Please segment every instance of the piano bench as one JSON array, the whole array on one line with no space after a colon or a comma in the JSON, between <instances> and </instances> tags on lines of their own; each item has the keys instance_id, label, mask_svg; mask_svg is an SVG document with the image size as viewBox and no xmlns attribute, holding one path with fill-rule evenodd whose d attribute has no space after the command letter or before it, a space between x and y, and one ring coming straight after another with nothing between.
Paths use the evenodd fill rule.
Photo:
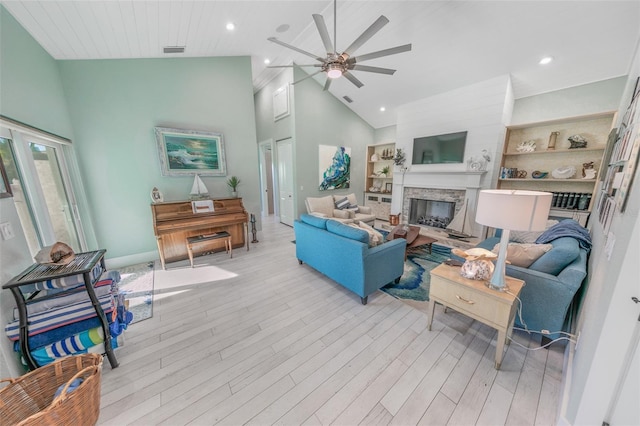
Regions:
<instances>
[{"instance_id":1,"label":"piano bench","mask_svg":"<svg viewBox=\"0 0 640 426\"><path fill-rule=\"evenodd\" d=\"M208 234L190 237L186 239L187 250L191 266L193 269L193 246L197 246L199 244L222 239L224 240L225 248L226 252L230 254L230 258L232 258L232 241L231 236L227 231L223 231L212 234Z\"/></svg>"}]
</instances>

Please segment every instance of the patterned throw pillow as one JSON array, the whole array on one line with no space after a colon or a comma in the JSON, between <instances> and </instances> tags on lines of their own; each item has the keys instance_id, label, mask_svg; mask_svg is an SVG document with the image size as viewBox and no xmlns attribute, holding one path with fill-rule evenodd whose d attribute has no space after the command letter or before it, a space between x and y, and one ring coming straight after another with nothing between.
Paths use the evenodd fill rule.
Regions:
<instances>
[{"instance_id":1,"label":"patterned throw pillow","mask_svg":"<svg viewBox=\"0 0 640 426\"><path fill-rule=\"evenodd\" d=\"M507 259L512 265L527 268L534 262L544 254L552 249L554 245L550 244L510 243L509 242L507 250ZM499 243L494 246L493 250L494 254L499 252L500 245Z\"/></svg>"},{"instance_id":2,"label":"patterned throw pillow","mask_svg":"<svg viewBox=\"0 0 640 426\"><path fill-rule=\"evenodd\" d=\"M336 201L335 202L335 206L336 208L341 210L349 207L350 205L350 203L346 196L345 197Z\"/></svg>"}]
</instances>

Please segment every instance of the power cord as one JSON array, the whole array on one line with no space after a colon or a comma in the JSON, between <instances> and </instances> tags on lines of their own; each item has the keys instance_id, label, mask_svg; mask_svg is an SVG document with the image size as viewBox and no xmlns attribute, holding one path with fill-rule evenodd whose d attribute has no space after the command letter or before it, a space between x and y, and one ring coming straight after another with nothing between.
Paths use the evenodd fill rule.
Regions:
<instances>
[{"instance_id":1,"label":"power cord","mask_svg":"<svg viewBox=\"0 0 640 426\"><path fill-rule=\"evenodd\" d=\"M514 343L519 346L532 351L539 350L545 348L558 341L567 340L577 345L577 340L575 335L563 331L559 331L552 333L547 330L535 331L529 330L527 326L522 317L522 302L518 296L514 294L507 290L506 293L512 295L517 299L518 303L518 308L517 310L520 323L523 324L524 328L516 327L512 327L514 329L527 332L529 334L536 333L540 334L544 336L552 334L563 334L570 337L560 337L553 340L545 344L535 348L530 348L523 345L517 342L510 336L508 337L510 341Z\"/></svg>"}]
</instances>

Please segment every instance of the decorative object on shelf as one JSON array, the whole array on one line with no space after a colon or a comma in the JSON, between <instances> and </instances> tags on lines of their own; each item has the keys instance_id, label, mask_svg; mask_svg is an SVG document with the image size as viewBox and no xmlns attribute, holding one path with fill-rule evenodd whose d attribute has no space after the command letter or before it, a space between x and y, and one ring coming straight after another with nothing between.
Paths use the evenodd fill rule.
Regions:
<instances>
[{"instance_id":1,"label":"decorative object on shelf","mask_svg":"<svg viewBox=\"0 0 640 426\"><path fill-rule=\"evenodd\" d=\"M233 197L237 197L238 193L237 188L241 182L241 180L236 176L232 176L227 180L227 184L231 189L231 193Z\"/></svg>"},{"instance_id":2,"label":"decorative object on shelf","mask_svg":"<svg viewBox=\"0 0 640 426\"><path fill-rule=\"evenodd\" d=\"M518 170L517 173L516 178L522 179L526 178L527 174L527 171L525 170Z\"/></svg>"},{"instance_id":3,"label":"decorative object on shelf","mask_svg":"<svg viewBox=\"0 0 640 426\"><path fill-rule=\"evenodd\" d=\"M536 148L536 141L534 140L525 140L527 141L523 141L516 147L516 151L525 153L530 152L534 152Z\"/></svg>"},{"instance_id":4,"label":"decorative object on shelf","mask_svg":"<svg viewBox=\"0 0 640 426\"><path fill-rule=\"evenodd\" d=\"M385 185L385 192L387 193L391 193L392 191L392 185L394 185L390 182L387 182Z\"/></svg>"},{"instance_id":5,"label":"decorative object on shelf","mask_svg":"<svg viewBox=\"0 0 640 426\"><path fill-rule=\"evenodd\" d=\"M491 280L487 285L492 289L499 291L508 291L505 279L505 267L510 231L540 231L545 230L552 200L552 194L547 192L519 190L481 190L478 199L476 218L477 223L488 226L502 229L498 257Z\"/></svg>"},{"instance_id":6,"label":"decorative object on shelf","mask_svg":"<svg viewBox=\"0 0 640 426\"><path fill-rule=\"evenodd\" d=\"M164 201L163 196L163 194L159 191L157 187L154 187L151 192L151 198L153 203L157 203L162 202Z\"/></svg>"},{"instance_id":7,"label":"decorative object on shelf","mask_svg":"<svg viewBox=\"0 0 640 426\"><path fill-rule=\"evenodd\" d=\"M544 172L536 170L537 171L533 171L531 175L533 179L543 179L547 177L548 173L549 172Z\"/></svg>"},{"instance_id":8,"label":"decorative object on shelf","mask_svg":"<svg viewBox=\"0 0 640 426\"><path fill-rule=\"evenodd\" d=\"M391 160L394 158L392 149L387 148L387 149L384 150L382 156L382 160Z\"/></svg>"},{"instance_id":9,"label":"decorative object on shelf","mask_svg":"<svg viewBox=\"0 0 640 426\"><path fill-rule=\"evenodd\" d=\"M53 265L66 265L75 259L76 255L71 247L65 243L58 241L53 245L42 248L35 256L34 259L38 264Z\"/></svg>"},{"instance_id":10,"label":"decorative object on shelf","mask_svg":"<svg viewBox=\"0 0 640 426\"><path fill-rule=\"evenodd\" d=\"M390 167L388 166L384 166L381 171L377 172L377 175L380 177L388 177L388 176L390 172Z\"/></svg>"},{"instance_id":11,"label":"decorative object on shelf","mask_svg":"<svg viewBox=\"0 0 640 426\"><path fill-rule=\"evenodd\" d=\"M191 199L198 199L207 198L209 195L208 190L204 183L201 179L197 173L194 178L194 181L192 185L191 192L190 190Z\"/></svg>"},{"instance_id":12,"label":"decorative object on shelf","mask_svg":"<svg viewBox=\"0 0 640 426\"><path fill-rule=\"evenodd\" d=\"M491 158L487 150L482 150L481 155L475 155L469 158L467 162L467 171L486 171L487 165Z\"/></svg>"},{"instance_id":13,"label":"decorative object on shelf","mask_svg":"<svg viewBox=\"0 0 640 426\"><path fill-rule=\"evenodd\" d=\"M583 179L595 179L597 172L595 168L594 167L594 163L595 162L591 161L589 162L583 163L582 174Z\"/></svg>"},{"instance_id":14,"label":"decorative object on shelf","mask_svg":"<svg viewBox=\"0 0 640 426\"><path fill-rule=\"evenodd\" d=\"M250 214L250 219L252 236L253 238L251 242L254 243L258 243L256 225L256 221L255 216L254 214Z\"/></svg>"},{"instance_id":15,"label":"decorative object on shelf","mask_svg":"<svg viewBox=\"0 0 640 426\"><path fill-rule=\"evenodd\" d=\"M569 149L587 148L587 141L585 138L578 134L569 137L568 140L570 141L570 145Z\"/></svg>"},{"instance_id":16,"label":"decorative object on shelf","mask_svg":"<svg viewBox=\"0 0 640 426\"><path fill-rule=\"evenodd\" d=\"M394 157L393 156L394 165L402 167L405 163L406 159L404 151L400 148L398 148Z\"/></svg>"},{"instance_id":17,"label":"decorative object on shelf","mask_svg":"<svg viewBox=\"0 0 640 426\"><path fill-rule=\"evenodd\" d=\"M155 131L162 172L162 176L191 176L197 174L204 176L226 176L226 167L223 138L223 133L156 127Z\"/></svg>"},{"instance_id":18,"label":"decorative object on shelf","mask_svg":"<svg viewBox=\"0 0 640 426\"><path fill-rule=\"evenodd\" d=\"M380 156L376 153L375 153L371 155L370 161L375 162L380 161Z\"/></svg>"},{"instance_id":19,"label":"decorative object on shelf","mask_svg":"<svg viewBox=\"0 0 640 426\"><path fill-rule=\"evenodd\" d=\"M558 179L567 179L571 178L576 174L576 170L575 167L571 166L562 166L555 169L551 172L552 177Z\"/></svg>"},{"instance_id":20,"label":"decorative object on shelf","mask_svg":"<svg viewBox=\"0 0 640 426\"><path fill-rule=\"evenodd\" d=\"M319 191L338 189L350 188L350 173L351 147L319 145Z\"/></svg>"},{"instance_id":21,"label":"decorative object on shelf","mask_svg":"<svg viewBox=\"0 0 640 426\"><path fill-rule=\"evenodd\" d=\"M547 150L555 150L556 143L557 141L557 137L559 134L558 130L553 132L551 132L549 139Z\"/></svg>"}]
</instances>

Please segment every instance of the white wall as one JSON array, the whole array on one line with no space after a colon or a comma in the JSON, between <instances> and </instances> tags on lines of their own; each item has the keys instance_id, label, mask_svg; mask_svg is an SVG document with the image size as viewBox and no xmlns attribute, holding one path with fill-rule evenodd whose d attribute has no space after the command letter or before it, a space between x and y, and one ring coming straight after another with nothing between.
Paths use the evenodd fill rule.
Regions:
<instances>
[{"instance_id":1,"label":"white wall","mask_svg":"<svg viewBox=\"0 0 640 426\"><path fill-rule=\"evenodd\" d=\"M455 189L466 189L470 186L469 178L466 174L466 161L486 149L492 158L487 171L480 179L479 187L488 188L495 184L499 162L496 158L501 154L505 132L505 126L509 124L513 107L513 99L510 78L506 75L410 103L398 108L398 117L396 147L405 150L409 169L404 177L404 186ZM460 164L410 165L413 142L414 138L461 131L468 131L465 153L465 162ZM401 186L402 174L396 171L394 175L394 187L391 211L402 211L402 196ZM472 197L468 201L473 212L476 200Z\"/></svg>"}]
</instances>

